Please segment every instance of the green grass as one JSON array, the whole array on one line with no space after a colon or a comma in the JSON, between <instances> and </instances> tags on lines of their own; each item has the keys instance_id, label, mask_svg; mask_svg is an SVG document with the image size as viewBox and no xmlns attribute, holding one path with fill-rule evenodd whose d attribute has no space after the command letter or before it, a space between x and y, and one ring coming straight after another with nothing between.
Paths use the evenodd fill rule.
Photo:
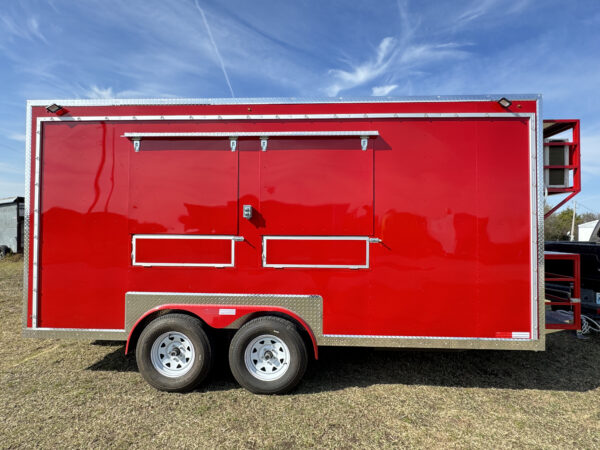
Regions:
<instances>
[{"instance_id":1,"label":"green grass","mask_svg":"<svg viewBox=\"0 0 600 450\"><path fill-rule=\"evenodd\" d=\"M453 352L381 351L369 349L321 349L321 360L311 365L300 387L289 396L256 396L238 387L227 369L226 358L221 358L210 380L192 394L169 394L155 391L139 377L134 358L125 356L122 344L26 339L20 337L22 302L22 261L16 256L0 262L0 448L31 447L56 448L107 447L235 448L366 447L425 447L600 448L600 337L581 342L568 332L549 335L547 352L504 352L485 351Z\"/></svg>"}]
</instances>

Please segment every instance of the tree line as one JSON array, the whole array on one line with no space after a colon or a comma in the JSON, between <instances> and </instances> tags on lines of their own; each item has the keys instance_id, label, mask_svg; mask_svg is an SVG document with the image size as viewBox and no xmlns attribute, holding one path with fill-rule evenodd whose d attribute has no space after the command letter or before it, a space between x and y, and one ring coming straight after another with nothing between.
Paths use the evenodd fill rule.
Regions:
<instances>
[{"instance_id":1,"label":"tree line","mask_svg":"<svg viewBox=\"0 0 600 450\"><path fill-rule=\"evenodd\" d=\"M544 222L544 234L545 240L550 240L554 241L561 240L570 240L570 235L573 216L573 208L568 207L546 218ZM575 240L578 240L578 225L584 223L595 220L600 219L600 215L595 213L586 212L581 214L576 214L575 219ZM549 210L551 206L545 205L545 211Z\"/></svg>"}]
</instances>

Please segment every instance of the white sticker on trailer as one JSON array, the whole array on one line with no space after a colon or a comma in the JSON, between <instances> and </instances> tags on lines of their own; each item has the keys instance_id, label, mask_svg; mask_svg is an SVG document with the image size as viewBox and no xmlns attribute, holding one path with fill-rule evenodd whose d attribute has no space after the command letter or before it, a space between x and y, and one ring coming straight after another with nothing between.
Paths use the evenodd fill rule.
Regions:
<instances>
[{"instance_id":1,"label":"white sticker on trailer","mask_svg":"<svg viewBox=\"0 0 600 450\"><path fill-rule=\"evenodd\" d=\"M528 332L512 332L512 338L519 339L530 339L530 333Z\"/></svg>"},{"instance_id":2,"label":"white sticker on trailer","mask_svg":"<svg viewBox=\"0 0 600 450\"><path fill-rule=\"evenodd\" d=\"M219 309L219 315L236 315L236 309L232 309L223 308Z\"/></svg>"}]
</instances>

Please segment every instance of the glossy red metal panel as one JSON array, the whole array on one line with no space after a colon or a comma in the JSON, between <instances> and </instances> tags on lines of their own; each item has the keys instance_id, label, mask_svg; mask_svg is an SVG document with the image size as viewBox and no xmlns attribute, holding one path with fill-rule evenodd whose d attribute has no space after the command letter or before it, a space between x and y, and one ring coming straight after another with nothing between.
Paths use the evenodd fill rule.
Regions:
<instances>
[{"instance_id":1,"label":"glossy red metal panel","mask_svg":"<svg viewBox=\"0 0 600 450\"><path fill-rule=\"evenodd\" d=\"M306 121L249 121L242 123L206 123L194 122L160 123L54 123L45 125L43 151L41 325L54 327L117 328L123 327L123 304L126 291L315 294L323 296L325 334L482 337L496 337L498 333L530 330L530 235L529 125L527 119L450 119L402 119ZM323 183L323 205L331 210L331 201L343 195L336 183L348 183L323 168L347 159L329 159L337 151L357 158L372 154L372 234L384 242L370 245L370 269L274 269L261 267L262 239L271 223L294 230L298 216L293 211L313 211L317 191L313 191L309 200L291 182L281 201L266 189L267 175L285 185L278 172L293 174L299 164L311 169L308 159L299 161L301 149L260 152L258 140L239 140L239 152L176 149L133 152L132 143L119 136L128 131L180 131L231 130L264 131L266 127L272 130L378 130L380 134L366 154L357 149L313 152L310 163L320 165L316 183ZM234 217L222 216L224 227L236 227L245 240L237 243L235 268L177 267L131 267L131 233L227 233L223 231L199 231L209 226L206 216L233 205ZM300 105L147 106L71 108L72 115L246 113L250 113L421 112L505 112L494 102L448 102L440 103ZM209 176L230 162L226 154L240 163L233 172L238 180L237 188L217 201L201 195L201 187L188 191L187 184L220 187L221 180ZM130 218L130 191L142 185L153 192L144 202L145 214ZM348 228L361 228L361 216L346 211L339 214ZM272 219L266 200L287 204L288 212ZM252 204L260 214L249 221L241 218L242 204ZM511 108L518 112L535 111L535 102L515 102ZM221 165L204 160L214 170L203 170L199 158L222 155ZM186 204L198 206L203 213L189 215ZM195 167L208 181L199 180L189 166ZM324 214L308 212L321 225ZM332 166L343 172L362 168ZM339 230L337 222L328 220L330 230ZM275 159L264 169L265 157ZM131 183L141 173L141 180Z\"/></svg>"},{"instance_id":2,"label":"glossy red metal panel","mask_svg":"<svg viewBox=\"0 0 600 450\"><path fill-rule=\"evenodd\" d=\"M135 263L198 264L232 264L232 239L200 239L191 237L187 239L162 238L135 238Z\"/></svg>"},{"instance_id":3,"label":"glossy red metal panel","mask_svg":"<svg viewBox=\"0 0 600 450\"><path fill-rule=\"evenodd\" d=\"M42 207L40 260L42 268L40 278L38 326L43 327L122 329L124 320L123 291L127 277L126 269L130 264L130 238L127 232L127 210L129 179L128 154L117 150L113 142L118 139L112 126L101 123L53 123L44 125L43 136L41 203Z\"/></svg>"},{"instance_id":4,"label":"glossy red metal panel","mask_svg":"<svg viewBox=\"0 0 600 450\"><path fill-rule=\"evenodd\" d=\"M142 141L140 151L131 153L130 168L129 216L131 233L183 233L206 234L227 234L232 235L237 233L237 152L230 152L229 141L224 139L204 140L181 139L177 140L154 139ZM122 138L122 144L133 146L128 140Z\"/></svg>"},{"instance_id":5,"label":"glossy red metal panel","mask_svg":"<svg viewBox=\"0 0 600 450\"><path fill-rule=\"evenodd\" d=\"M340 265L365 266L368 264L366 247L368 244L363 240L276 240L268 239L266 246L266 264L291 264L314 265Z\"/></svg>"},{"instance_id":6,"label":"glossy red metal panel","mask_svg":"<svg viewBox=\"0 0 600 450\"><path fill-rule=\"evenodd\" d=\"M418 336L430 334L453 337L466 336L495 337L496 331L526 331L530 329L530 250L529 125L527 119L448 119L439 121L406 120L382 131L382 138L388 139L394 151L376 151L376 215L379 228L376 232L384 244L372 248L372 267L381 273L373 279L377 286L371 290L372 302L378 306L372 309L372 326L384 334ZM398 146L392 140L400 136L402 140Z\"/></svg>"},{"instance_id":7,"label":"glossy red metal panel","mask_svg":"<svg viewBox=\"0 0 600 450\"><path fill-rule=\"evenodd\" d=\"M362 152L359 138L332 138L326 139L269 139L268 151L260 153L260 202L258 210L264 221L264 234L297 235L371 235L373 228L373 155L372 148Z\"/></svg>"}]
</instances>

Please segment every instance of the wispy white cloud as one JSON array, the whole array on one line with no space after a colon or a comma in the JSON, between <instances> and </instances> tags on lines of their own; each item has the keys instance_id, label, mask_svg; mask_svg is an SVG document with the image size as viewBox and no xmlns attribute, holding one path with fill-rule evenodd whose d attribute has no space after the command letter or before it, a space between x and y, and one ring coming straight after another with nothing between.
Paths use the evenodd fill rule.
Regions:
<instances>
[{"instance_id":1,"label":"wispy white cloud","mask_svg":"<svg viewBox=\"0 0 600 450\"><path fill-rule=\"evenodd\" d=\"M397 83L392 85L376 86L372 87L372 95L375 96L385 96L389 94L398 87Z\"/></svg>"},{"instance_id":2,"label":"wispy white cloud","mask_svg":"<svg viewBox=\"0 0 600 450\"><path fill-rule=\"evenodd\" d=\"M0 29L3 25L10 31L0 36L0 56L8 59L13 72L23 74L21 88L26 97L82 98L111 96L106 83L107 77L112 87L112 96L120 96L123 92L139 97L168 96L187 96L194 77L197 85L211 87L207 62L214 58L214 51L206 32L199 23L193 2L177 2L167 7L157 1L127 2L107 9L102 2L91 1L85 6L73 6L66 15L63 6L57 3L53 8L61 7L64 11L46 10L46 29L62 28L61 43L48 51L43 44L45 38L40 20L31 16L27 6L7 8L0 12ZM86 33L79 33L80 23L73 23L80 13L84 15ZM16 37L26 39L31 43L14 45ZM119 36L123 42L116 43L114 36ZM95 10L93 15L88 15L90 7ZM111 27L111 33L105 34L106 27Z\"/></svg>"},{"instance_id":3,"label":"wispy white cloud","mask_svg":"<svg viewBox=\"0 0 600 450\"><path fill-rule=\"evenodd\" d=\"M19 133L11 132L6 135L7 138L12 140L21 142L25 142L25 134L23 133Z\"/></svg>"},{"instance_id":4,"label":"wispy white cloud","mask_svg":"<svg viewBox=\"0 0 600 450\"><path fill-rule=\"evenodd\" d=\"M334 79L333 83L325 89L328 96L337 96L340 91L356 87L372 80L383 73L389 66L397 46L397 40L392 37L385 37L379 44L375 52L374 58L354 66L350 70L332 69L328 72Z\"/></svg>"},{"instance_id":5,"label":"wispy white cloud","mask_svg":"<svg viewBox=\"0 0 600 450\"><path fill-rule=\"evenodd\" d=\"M85 93L85 97L90 98L97 98L101 99L114 98L115 96L112 87L104 88L100 88L93 84Z\"/></svg>"},{"instance_id":6,"label":"wispy white cloud","mask_svg":"<svg viewBox=\"0 0 600 450\"><path fill-rule=\"evenodd\" d=\"M210 27L205 14L202 8L198 4L197 0L194 0L195 5L201 15L204 24L218 60L222 71L229 89L232 97L235 97L233 89L225 66L224 62L214 38Z\"/></svg>"},{"instance_id":7,"label":"wispy white cloud","mask_svg":"<svg viewBox=\"0 0 600 450\"><path fill-rule=\"evenodd\" d=\"M14 38L25 39L31 41L38 39L45 43L49 42L40 30L38 19L34 16L26 17L23 24L5 12L0 15L0 24L5 38Z\"/></svg>"},{"instance_id":8,"label":"wispy white cloud","mask_svg":"<svg viewBox=\"0 0 600 450\"><path fill-rule=\"evenodd\" d=\"M196 9L196 0L167 3L157 0L119 2L108 9L101 0L88 0L68 7L58 1L36 9L36 20L27 22L35 9L25 3L0 10L16 34L25 29L31 35L32 43L14 45L10 38L0 35L0 56L8 58L12 71L23 76L18 88L21 95L31 98L83 98L109 96L108 86L112 88L112 96L153 97L219 97L238 94L233 87L236 77L249 96L312 95L320 86L322 65L318 72L310 68L311 58L320 58L326 62L329 58L313 47L315 39L307 39L303 27L291 27L282 20L277 20L266 29L262 24L265 16L278 7L235 8L235 14L229 14L225 5L197 2L202 12ZM49 36L50 31L60 36L61 44L46 48L42 40L33 36L36 30ZM288 17L293 7L279 7L280 18Z\"/></svg>"},{"instance_id":9,"label":"wispy white cloud","mask_svg":"<svg viewBox=\"0 0 600 450\"><path fill-rule=\"evenodd\" d=\"M23 167L18 167L10 163L0 161L0 174L9 175L19 175L23 174Z\"/></svg>"},{"instance_id":10,"label":"wispy white cloud","mask_svg":"<svg viewBox=\"0 0 600 450\"><path fill-rule=\"evenodd\" d=\"M497 0L475 0L461 13L458 16L453 22L454 26L464 26L486 14L494 8L498 2Z\"/></svg>"},{"instance_id":11,"label":"wispy white cloud","mask_svg":"<svg viewBox=\"0 0 600 450\"><path fill-rule=\"evenodd\" d=\"M468 57L469 52L464 49L469 44L461 44L453 42L439 43L425 43L421 44L413 43L407 35L401 41L392 37L387 37L382 40L377 48L373 58L365 62L351 66L351 70L331 69L328 74L334 79L325 89L326 94L330 96L336 96L342 91L352 89L369 83L381 77L387 77L389 82L408 77L420 68L437 61L462 59ZM375 88L372 88L373 95L387 95L385 94L375 94ZM384 85L391 86L397 87L397 83Z\"/></svg>"},{"instance_id":12,"label":"wispy white cloud","mask_svg":"<svg viewBox=\"0 0 600 450\"><path fill-rule=\"evenodd\" d=\"M471 44L464 43L449 42L445 43L417 44L407 47L400 57L400 63L404 65L423 66L434 61L448 58L453 59L461 59L466 58L470 53L464 49Z\"/></svg>"},{"instance_id":13,"label":"wispy white cloud","mask_svg":"<svg viewBox=\"0 0 600 450\"><path fill-rule=\"evenodd\" d=\"M47 44L48 42L46 38L41 31L39 25L37 18L33 17L29 17L27 20L27 27L30 35L36 37L42 41Z\"/></svg>"},{"instance_id":14,"label":"wispy white cloud","mask_svg":"<svg viewBox=\"0 0 600 450\"><path fill-rule=\"evenodd\" d=\"M404 85L412 88L411 79L416 76L422 76L427 73L427 68L434 63L442 61L449 62L468 58L471 54L468 48L473 44L449 39L450 34L439 36L422 30L423 18L417 14L411 14L408 0L397 0L398 24L398 35L384 37L375 50L374 55L359 63L346 62L350 69L330 69L328 73L332 80L325 89L325 93L330 96L337 96L340 92L357 88L363 89L373 82L377 82L376 86L370 86L372 95L386 95L394 89L387 91L383 87ZM452 22L456 16L460 21L473 20L486 13L499 0L484 0L469 10L458 13L454 13L454 17L445 17L448 21Z\"/></svg>"},{"instance_id":15,"label":"wispy white cloud","mask_svg":"<svg viewBox=\"0 0 600 450\"><path fill-rule=\"evenodd\" d=\"M149 83L138 86L138 89L128 89L120 91L116 91L111 87L101 88L95 85L93 85L87 88L80 86L75 86L73 91L75 97L81 97L93 99L127 98L140 98L144 97L149 98L172 98L176 96L165 92L161 90L162 87Z\"/></svg>"},{"instance_id":16,"label":"wispy white cloud","mask_svg":"<svg viewBox=\"0 0 600 450\"><path fill-rule=\"evenodd\" d=\"M409 4L408 0L397 0L396 4L399 20L399 33L401 45L406 45L408 42L414 35L421 23L421 18L417 16L411 16L409 10Z\"/></svg>"},{"instance_id":17,"label":"wispy white cloud","mask_svg":"<svg viewBox=\"0 0 600 450\"><path fill-rule=\"evenodd\" d=\"M473 22L481 21L485 19L494 21L501 20L506 16L519 13L526 9L530 6L531 0L523 0L508 2L501 0L472 0L462 11L458 8L458 13L456 17L449 18L448 23L450 28L457 30L473 24Z\"/></svg>"}]
</instances>

